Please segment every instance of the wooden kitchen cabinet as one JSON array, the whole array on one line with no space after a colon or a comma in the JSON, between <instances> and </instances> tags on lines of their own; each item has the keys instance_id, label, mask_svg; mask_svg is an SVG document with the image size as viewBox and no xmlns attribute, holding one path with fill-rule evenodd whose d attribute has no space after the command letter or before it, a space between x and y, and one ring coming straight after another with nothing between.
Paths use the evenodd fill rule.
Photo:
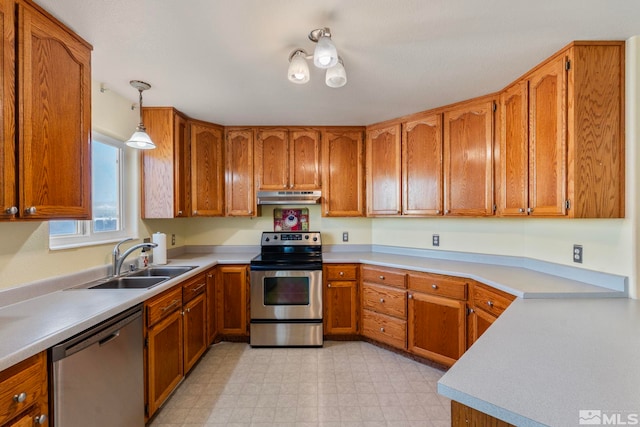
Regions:
<instances>
[{"instance_id":1,"label":"wooden kitchen cabinet","mask_svg":"<svg viewBox=\"0 0 640 427\"><path fill-rule=\"evenodd\" d=\"M462 404L456 401L451 401L451 427L514 427L513 425L506 422L490 416L477 410Z\"/></svg>"},{"instance_id":2,"label":"wooden kitchen cabinet","mask_svg":"<svg viewBox=\"0 0 640 427\"><path fill-rule=\"evenodd\" d=\"M154 414L184 377L182 294L182 286L179 285L145 302L146 321L145 326L145 378L146 394L145 398L146 414L147 419Z\"/></svg>"},{"instance_id":3,"label":"wooden kitchen cabinet","mask_svg":"<svg viewBox=\"0 0 640 427\"><path fill-rule=\"evenodd\" d=\"M361 271L362 282L361 291L362 335L373 340L387 344L399 349L405 350L407 342L407 312L406 271L397 269L372 266L362 266Z\"/></svg>"},{"instance_id":4,"label":"wooden kitchen cabinet","mask_svg":"<svg viewBox=\"0 0 640 427\"><path fill-rule=\"evenodd\" d=\"M475 99L446 109L443 117L444 136L444 214L454 216L493 216L493 119L494 105L493 96Z\"/></svg>"},{"instance_id":5,"label":"wooden kitchen cabinet","mask_svg":"<svg viewBox=\"0 0 640 427\"><path fill-rule=\"evenodd\" d=\"M250 128L226 128L225 170L226 216L245 216L252 217L257 215L257 204L254 181L254 131Z\"/></svg>"},{"instance_id":6,"label":"wooden kitchen cabinet","mask_svg":"<svg viewBox=\"0 0 640 427\"><path fill-rule=\"evenodd\" d=\"M0 426L7 427L49 425L47 363L46 351L35 355L5 370L0 373Z\"/></svg>"},{"instance_id":7,"label":"wooden kitchen cabinet","mask_svg":"<svg viewBox=\"0 0 640 427\"><path fill-rule=\"evenodd\" d=\"M335 335L354 335L358 333L358 266L354 264L325 264L323 268L324 286L323 285L324 327L324 335L328 336Z\"/></svg>"},{"instance_id":8,"label":"wooden kitchen cabinet","mask_svg":"<svg viewBox=\"0 0 640 427\"><path fill-rule=\"evenodd\" d=\"M364 199L365 189L363 128L326 128L322 134L322 187L323 191L322 200L322 216L333 217L360 217L365 215L365 206Z\"/></svg>"},{"instance_id":9,"label":"wooden kitchen cabinet","mask_svg":"<svg viewBox=\"0 0 640 427\"><path fill-rule=\"evenodd\" d=\"M472 282L468 306L468 322L467 345L469 347L482 335L515 299L515 296L478 282Z\"/></svg>"},{"instance_id":10,"label":"wooden kitchen cabinet","mask_svg":"<svg viewBox=\"0 0 640 427\"><path fill-rule=\"evenodd\" d=\"M499 215L565 216L575 218L617 218L624 216L624 42L575 42L540 65L501 93L502 120L500 146Z\"/></svg>"},{"instance_id":11,"label":"wooden kitchen cabinet","mask_svg":"<svg viewBox=\"0 0 640 427\"><path fill-rule=\"evenodd\" d=\"M367 216L395 216L401 214L401 185L402 181L401 162L402 147L401 142L401 125L396 123L368 127L366 133L366 162Z\"/></svg>"},{"instance_id":12,"label":"wooden kitchen cabinet","mask_svg":"<svg viewBox=\"0 0 640 427\"><path fill-rule=\"evenodd\" d=\"M403 123L402 128L402 214L414 216L437 216L442 215L443 209L443 140L442 113L426 113Z\"/></svg>"},{"instance_id":13,"label":"wooden kitchen cabinet","mask_svg":"<svg viewBox=\"0 0 640 427\"><path fill-rule=\"evenodd\" d=\"M224 127L205 122L190 120L189 125L190 130L191 156L190 172L191 176L191 216L224 216L224 190L225 186L224 175L225 164L223 155L224 151Z\"/></svg>"},{"instance_id":14,"label":"wooden kitchen cabinet","mask_svg":"<svg viewBox=\"0 0 640 427\"><path fill-rule=\"evenodd\" d=\"M290 129L274 128L259 128L256 132L256 151L255 160L257 187L261 190L299 190L303 191L320 189L320 136L319 130L295 128Z\"/></svg>"},{"instance_id":15,"label":"wooden kitchen cabinet","mask_svg":"<svg viewBox=\"0 0 640 427\"><path fill-rule=\"evenodd\" d=\"M217 326L219 333L223 335L244 336L248 336L248 288L249 284L248 277L248 266L242 265L222 265L217 268L218 272L218 276L216 280L217 318Z\"/></svg>"},{"instance_id":16,"label":"wooden kitchen cabinet","mask_svg":"<svg viewBox=\"0 0 640 427\"><path fill-rule=\"evenodd\" d=\"M191 158L190 131L186 117L176 110L170 107L143 107L143 120L149 135L156 145L156 149L150 150L142 150L142 218L163 218L186 217L190 216L191 210Z\"/></svg>"},{"instance_id":17,"label":"wooden kitchen cabinet","mask_svg":"<svg viewBox=\"0 0 640 427\"><path fill-rule=\"evenodd\" d=\"M2 137L0 144L0 219L91 219L91 46L34 3L26 1L18 2L3 0L0 7L0 21L3 37L0 50L2 65L0 87L1 103L0 122Z\"/></svg>"},{"instance_id":18,"label":"wooden kitchen cabinet","mask_svg":"<svg viewBox=\"0 0 640 427\"><path fill-rule=\"evenodd\" d=\"M466 294L468 285L465 279L450 276L428 273L416 273L409 273L408 280L408 351L450 367L464 352L466 348Z\"/></svg>"},{"instance_id":19,"label":"wooden kitchen cabinet","mask_svg":"<svg viewBox=\"0 0 640 427\"><path fill-rule=\"evenodd\" d=\"M205 274L200 274L182 284L183 302L182 313L184 317L183 324L183 337L184 373L187 374L204 353L208 346L207 333L207 280Z\"/></svg>"},{"instance_id":20,"label":"wooden kitchen cabinet","mask_svg":"<svg viewBox=\"0 0 640 427\"><path fill-rule=\"evenodd\" d=\"M217 323L217 298L216 286L217 274L217 270L215 267L205 272L207 287L207 344L209 345L213 344L218 334Z\"/></svg>"}]
</instances>

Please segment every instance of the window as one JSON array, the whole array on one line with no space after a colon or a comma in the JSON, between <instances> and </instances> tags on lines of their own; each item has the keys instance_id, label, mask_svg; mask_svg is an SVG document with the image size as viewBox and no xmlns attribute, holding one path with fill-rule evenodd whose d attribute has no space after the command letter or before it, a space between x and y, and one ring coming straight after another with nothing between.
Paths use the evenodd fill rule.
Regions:
<instances>
[{"instance_id":1,"label":"window","mask_svg":"<svg viewBox=\"0 0 640 427\"><path fill-rule=\"evenodd\" d=\"M94 132L92 142L92 220L83 221L75 220L49 221L50 249L57 249L93 245L117 241L135 234L135 220L132 214L133 209L128 208L123 190L125 182L130 182L126 178L128 169L126 165L128 161L127 156L134 155L125 151L123 143L107 136Z\"/></svg>"}]
</instances>

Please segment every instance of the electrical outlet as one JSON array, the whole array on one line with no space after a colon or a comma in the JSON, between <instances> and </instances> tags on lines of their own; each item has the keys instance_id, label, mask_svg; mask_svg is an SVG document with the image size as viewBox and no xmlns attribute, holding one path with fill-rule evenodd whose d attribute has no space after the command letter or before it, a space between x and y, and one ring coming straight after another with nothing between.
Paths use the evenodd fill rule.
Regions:
<instances>
[{"instance_id":1,"label":"electrical outlet","mask_svg":"<svg viewBox=\"0 0 640 427\"><path fill-rule=\"evenodd\" d=\"M349 233L347 232L343 232L342 237L342 241L344 242L348 242L349 240Z\"/></svg>"},{"instance_id":2,"label":"electrical outlet","mask_svg":"<svg viewBox=\"0 0 640 427\"><path fill-rule=\"evenodd\" d=\"M176 239L175 234L172 234L171 237L171 242L172 246L175 246L176 242Z\"/></svg>"},{"instance_id":3,"label":"electrical outlet","mask_svg":"<svg viewBox=\"0 0 640 427\"><path fill-rule=\"evenodd\" d=\"M582 245L573 244L573 261L577 263L582 263L583 261L583 249Z\"/></svg>"},{"instance_id":4,"label":"electrical outlet","mask_svg":"<svg viewBox=\"0 0 640 427\"><path fill-rule=\"evenodd\" d=\"M143 241L143 243L151 243L151 238L144 238Z\"/></svg>"},{"instance_id":5,"label":"electrical outlet","mask_svg":"<svg viewBox=\"0 0 640 427\"><path fill-rule=\"evenodd\" d=\"M438 234L433 234L432 237L432 246L437 247L439 246L440 242L440 238Z\"/></svg>"}]
</instances>

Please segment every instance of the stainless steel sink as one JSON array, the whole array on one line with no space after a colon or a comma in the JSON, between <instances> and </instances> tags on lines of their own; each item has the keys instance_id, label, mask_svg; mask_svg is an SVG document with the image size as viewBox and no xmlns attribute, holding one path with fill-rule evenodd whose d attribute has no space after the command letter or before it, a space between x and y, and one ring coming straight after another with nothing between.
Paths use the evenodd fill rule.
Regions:
<instances>
[{"instance_id":1,"label":"stainless steel sink","mask_svg":"<svg viewBox=\"0 0 640 427\"><path fill-rule=\"evenodd\" d=\"M138 277L137 277L125 276L126 277L121 277L109 279L106 281L89 287L89 289L140 289L149 288L159 284L170 279L169 276Z\"/></svg>"},{"instance_id":2,"label":"stainless steel sink","mask_svg":"<svg viewBox=\"0 0 640 427\"><path fill-rule=\"evenodd\" d=\"M187 272L195 268L194 266L166 266L160 267L152 266L136 272L130 274L126 277L147 277L166 276L172 278L178 276Z\"/></svg>"}]
</instances>

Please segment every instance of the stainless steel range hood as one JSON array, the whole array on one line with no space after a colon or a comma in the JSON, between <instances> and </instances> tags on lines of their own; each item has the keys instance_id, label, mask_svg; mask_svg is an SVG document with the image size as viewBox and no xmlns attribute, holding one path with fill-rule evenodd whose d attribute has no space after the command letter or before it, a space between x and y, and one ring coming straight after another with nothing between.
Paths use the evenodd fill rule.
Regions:
<instances>
[{"instance_id":1,"label":"stainless steel range hood","mask_svg":"<svg viewBox=\"0 0 640 427\"><path fill-rule=\"evenodd\" d=\"M320 203L321 191L257 191L257 201L258 205L273 205L296 204L316 204Z\"/></svg>"}]
</instances>

